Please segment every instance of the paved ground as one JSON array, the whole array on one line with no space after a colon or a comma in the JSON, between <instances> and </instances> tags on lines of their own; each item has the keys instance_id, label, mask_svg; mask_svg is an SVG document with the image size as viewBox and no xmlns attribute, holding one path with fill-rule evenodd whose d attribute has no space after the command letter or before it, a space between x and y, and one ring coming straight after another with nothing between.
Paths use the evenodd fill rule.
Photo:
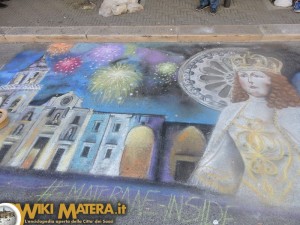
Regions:
<instances>
[{"instance_id":1,"label":"paved ground","mask_svg":"<svg viewBox=\"0 0 300 225\"><path fill-rule=\"evenodd\" d=\"M232 0L231 8L224 8L222 0L218 15L210 15L208 8L202 12L194 11L199 2L195 0L144 0L145 10L139 13L127 14L105 18L97 14L103 0L95 1L97 7L92 10L82 10L81 6L84 0L13 0L8 3L9 7L0 10L0 42L64 42L68 41L75 42L141 42L145 41L174 42L234 42L269 41L300 41L300 14L294 13L292 7L284 8L273 6L269 0L253 0L249 1L239 0Z\"/></svg>"},{"instance_id":2,"label":"paved ground","mask_svg":"<svg viewBox=\"0 0 300 225\"><path fill-rule=\"evenodd\" d=\"M0 11L0 26L11 26L15 27L26 26L143 26L166 25L243 25L274 24L296 24L300 22L300 15L293 12L291 8L282 8L273 6L269 0L232 0L231 8L224 8L222 2L218 14L214 16L209 13L208 9L200 13L194 10L199 1L193 0L146 0L143 12L106 18L98 15L98 10L103 0L93 0L97 6L94 10L84 10L80 8L80 4L85 0L10 0L9 7Z\"/></svg>"}]
</instances>

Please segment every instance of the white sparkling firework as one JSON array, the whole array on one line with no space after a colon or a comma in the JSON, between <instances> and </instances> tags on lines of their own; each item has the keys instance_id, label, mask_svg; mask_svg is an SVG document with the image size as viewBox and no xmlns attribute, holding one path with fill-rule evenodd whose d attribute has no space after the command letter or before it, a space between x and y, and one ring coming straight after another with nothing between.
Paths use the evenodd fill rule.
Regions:
<instances>
[{"instance_id":1,"label":"white sparkling firework","mask_svg":"<svg viewBox=\"0 0 300 225\"><path fill-rule=\"evenodd\" d=\"M123 103L125 99L129 96L133 96L136 88L141 84L142 78L142 74L135 69L132 65L124 64L116 64L116 65L103 69L96 71L92 77L89 89L100 101L107 102L117 101L119 104Z\"/></svg>"},{"instance_id":2,"label":"white sparkling firework","mask_svg":"<svg viewBox=\"0 0 300 225\"><path fill-rule=\"evenodd\" d=\"M164 76L171 76L176 72L178 68L177 64L171 62L167 62L165 63L161 63L156 66L157 73Z\"/></svg>"}]
</instances>

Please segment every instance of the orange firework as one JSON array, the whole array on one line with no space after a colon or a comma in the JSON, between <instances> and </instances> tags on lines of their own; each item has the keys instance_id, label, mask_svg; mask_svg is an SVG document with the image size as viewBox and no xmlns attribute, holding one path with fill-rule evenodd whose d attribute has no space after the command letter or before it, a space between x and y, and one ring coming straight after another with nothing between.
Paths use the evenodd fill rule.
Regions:
<instances>
[{"instance_id":1,"label":"orange firework","mask_svg":"<svg viewBox=\"0 0 300 225\"><path fill-rule=\"evenodd\" d=\"M53 55L57 55L67 53L73 46L72 44L64 43L54 43L50 45L47 50L48 53L53 56Z\"/></svg>"}]
</instances>

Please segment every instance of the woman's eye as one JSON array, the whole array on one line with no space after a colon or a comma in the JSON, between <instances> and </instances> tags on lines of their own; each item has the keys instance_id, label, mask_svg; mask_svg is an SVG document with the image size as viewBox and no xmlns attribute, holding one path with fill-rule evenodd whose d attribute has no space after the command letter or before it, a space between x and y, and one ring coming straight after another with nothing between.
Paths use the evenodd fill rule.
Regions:
<instances>
[{"instance_id":1,"label":"woman's eye","mask_svg":"<svg viewBox=\"0 0 300 225\"><path fill-rule=\"evenodd\" d=\"M264 76L255 74L254 77L258 78L262 78Z\"/></svg>"},{"instance_id":2,"label":"woman's eye","mask_svg":"<svg viewBox=\"0 0 300 225\"><path fill-rule=\"evenodd\" d=\"M249 76L246 74L240 74L240 77L244 77L242 78Z\"/></svg>"}]
</instances>

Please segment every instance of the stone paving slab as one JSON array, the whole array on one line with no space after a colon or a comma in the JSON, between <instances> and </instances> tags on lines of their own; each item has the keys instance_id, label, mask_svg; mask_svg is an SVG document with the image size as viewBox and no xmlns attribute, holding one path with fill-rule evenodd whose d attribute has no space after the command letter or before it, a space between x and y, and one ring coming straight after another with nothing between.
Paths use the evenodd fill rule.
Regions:
<instances>
[{"instance_id":1,"label":"stone paving slab","mask_svg":"<svg viewBox=\"0 0 300 225\"><path fill-rule=\"evenodd\" d=\"M5 37L5 41L12 42L37 42L60 41L84 41L86 38L86 27L14 27L12 28L7 30L7 31L4 36Z\"/></svg>"},{"instance_id":2,"label":"stone paving slab","mask_svg":"<svg viewBox=\"0 0 300 225\"><path fill-rule=\"evenodd\" d=\"M105 26L91 27L85 26L60 28L62 27L22 27L4 28L0 29L0 42L87 42L234 42L287 41L300 41L300 25L293 24L284 26L280 25L239 25L233 26L229 25L223 26L222 25L210 26L202 25L204 26L147 26L146 28L142 26Z\"/></svg>"},{"instance_id":3,"label":"stone paving slab","mask_svg":"<svg viewBox=\"0 0 300 225\"><path fill-rule=\"evenodd\" d=\"M221 41L225 42L230 41L230 42L239 41L258 41L262 38L262 34L260 31L258 26L248 25L250 26L232 26L228 25L224 26L216 25L218 26L180 26L178 33L178 38L180 42L195 41L217 41L221 42Z\"/></svg>"},{"instance_id":4,"label":"stone paving slab","mask_svg":"<svg viewBox=\"0 0 300 225\"><path fill-rule=\"evenodd\" d=\"M90 27L87 33L87 42L98 42L96 41L105 42L141 42L145 41L150 42L154 41L154 42L158 41L167 42L176 42L178 34L177 33L177 26L156 26L158 27L151 26L146 28L141 26L122 27L118 26L119 27L114 27L108 26L110 27Z\"/></svg>"},{"instance_id":5,"label":"stone paving slab","mask_svg":"<svg viewBox=\"0 0 300 225\"><path fill-rule=\"evenodd\" d=\"M300 25L287 25L281 26L283 25L262 25L261 24L260 29L263 34L263 39L265 38L269 41L276 40L295 41L300 40Z\"/></svg>"},{"instance_id":6,"label":"stone paving slab","mask_svg":"<svg viewBox=\"0 0 300 225\"><path fill-rule=\"evenodd\" d=\"M283 26L284 25L277 25L262 25L260 26L263 33L266 34L276 34L289 35L294 34L296 35L300 33L300 25L295 25L287 24Z\"/></svg>"}]
</instances>

